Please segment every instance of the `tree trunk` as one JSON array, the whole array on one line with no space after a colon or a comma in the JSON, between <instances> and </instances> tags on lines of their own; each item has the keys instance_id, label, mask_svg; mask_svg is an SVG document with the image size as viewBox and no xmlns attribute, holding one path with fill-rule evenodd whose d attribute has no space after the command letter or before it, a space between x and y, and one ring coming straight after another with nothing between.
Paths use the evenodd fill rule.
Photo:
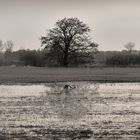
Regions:
<instances>
[{"instance_id":1,"label":"tree trunk","mask_svg":"<svg viewBox=\"0 0 140 140\"><path fill-rule=\"evenodd\" d=\"M66 53L64 53L63 64L64 67L68 67L68 54Z\"/></svg>"},{"instance_id":2,"label":"tree trunk","mask_svg":"<svg viewBox=\"0 0 140 140\"><path fill-rule=\"evenodd\" d=\"M64 51L63 64L64 67L68 67L68 51L69 45L67 45L65 51Z\"/></svg>"}]
</instances>

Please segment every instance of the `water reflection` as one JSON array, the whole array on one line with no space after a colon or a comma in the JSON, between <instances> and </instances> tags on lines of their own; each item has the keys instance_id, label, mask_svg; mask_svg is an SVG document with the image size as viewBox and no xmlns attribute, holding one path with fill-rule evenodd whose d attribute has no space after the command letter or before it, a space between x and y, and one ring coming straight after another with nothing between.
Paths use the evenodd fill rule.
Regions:
<instances>
[{"instance_id":1,"label":"water reflection","mask_svg":"<svg viewBox=\"0 0 140 140\"><path fill-rule=\"evenodd\" d=\"M103 83L77 82L73 83L60 83L29 85L0 85L0 111L1 115L0 120L1 128L0 126L0 139L22 139L27 138L27 140L32 139L48 139L52 140L57 139L85 139L89 137L94 138L91 136L97 136L97 139L115 136L116 137L122 135L123 138L127 136L127 138L131 136L138 137L139 132L140 118L140 83ZM67 89L67 84L74 88ZM5 138L1 136L10 136Z\"/></svg>"},{"instance_id":2,"label":"water reflection","mask_svg":"<svg viewBox=\"0 0 140 140\"><path fill-rule=\"evenodd\" d=\"M48 102L52 109L52 111L56 113L58 117L59 117L66 121L69 120L78 120L88 113L89 112L89 108L87 106L87 102L89 102L89 99L93 97L91 96L99 96L98 90L99 86L96 84L94 84L96 85L91 87L89 83L89 85L84 85L80 86L76 85L69 85L67 84L63 85L64 84L60 85L50 86L50 91L46 90L44 98L45 102Z\"/></svg>"}]
</instances>

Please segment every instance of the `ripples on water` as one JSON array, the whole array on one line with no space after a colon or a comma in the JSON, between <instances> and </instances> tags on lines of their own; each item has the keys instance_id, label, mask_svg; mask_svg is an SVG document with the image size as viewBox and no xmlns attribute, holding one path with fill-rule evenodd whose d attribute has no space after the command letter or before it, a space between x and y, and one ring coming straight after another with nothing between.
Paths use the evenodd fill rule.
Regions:
<instances>
[{"instance_id":1,"label":"ripples on water","mask_svg":"<svg viewBox=\"0 0 140 140\"><path fill-rule=\"evenodd\" d=\"M12 139L21 137L26 137L26 139L37 138L59 139L96 139L111 138L115 137L120 139L127 138L128 140L132 138L139 138L140 134L140 84L138 83L103 83L77 82L72 83L54 83L50 84L28 85L0 85L0 111L1 115L0 120L0 132L1 130L0 138L2 137ZM77 88L71 89L67 92L65 92L64 87L65 84L73 85Z\"/></svg>"}]
</instances>

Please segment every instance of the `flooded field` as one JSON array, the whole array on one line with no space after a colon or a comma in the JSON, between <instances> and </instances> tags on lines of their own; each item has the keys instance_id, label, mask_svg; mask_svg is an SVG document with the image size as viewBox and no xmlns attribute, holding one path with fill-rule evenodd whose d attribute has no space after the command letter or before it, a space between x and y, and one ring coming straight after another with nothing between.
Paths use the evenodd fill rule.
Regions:
<instances>
[{"instance_id":1,"label":"flooded field","mask_svg":"<svg viewBox=\"0 0 140 140\"><path fill-rule=\"evenodd\" d=\"M103 83L81 82L71 82L67 83L56 83L28 85L0 85L0 140L139 140L140 138L140 83ZM67 89L69 90L64 89L64 85L69 85L74 88Z\"/></svg>"}]
</instances>

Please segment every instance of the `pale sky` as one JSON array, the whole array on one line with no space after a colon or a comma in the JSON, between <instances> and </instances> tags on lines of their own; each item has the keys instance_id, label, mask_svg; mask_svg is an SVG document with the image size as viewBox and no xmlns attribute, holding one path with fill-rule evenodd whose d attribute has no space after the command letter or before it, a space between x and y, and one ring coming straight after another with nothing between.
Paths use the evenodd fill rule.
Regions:
<instances>
[{"instance_id":1,"label":"pale sky","mask_svg":"<svg viewBox=\"0 0 140 140\"><path fill-rule=\"evenodd\" d=\"M91 36L92 40L99 44L99 50L122 50L125 44L130 41L135 43L135 48L140 50L140 0L0 0L0 40L6 41L7 40L13 40L15 45L15 49L23 48L36 49L40 48L40 42L39 38L43 35L46 35L46 30L52 28L57 20L66 17L77 17L84 22L88 24L91 29Z\"/></svg>"}]
</instances>

